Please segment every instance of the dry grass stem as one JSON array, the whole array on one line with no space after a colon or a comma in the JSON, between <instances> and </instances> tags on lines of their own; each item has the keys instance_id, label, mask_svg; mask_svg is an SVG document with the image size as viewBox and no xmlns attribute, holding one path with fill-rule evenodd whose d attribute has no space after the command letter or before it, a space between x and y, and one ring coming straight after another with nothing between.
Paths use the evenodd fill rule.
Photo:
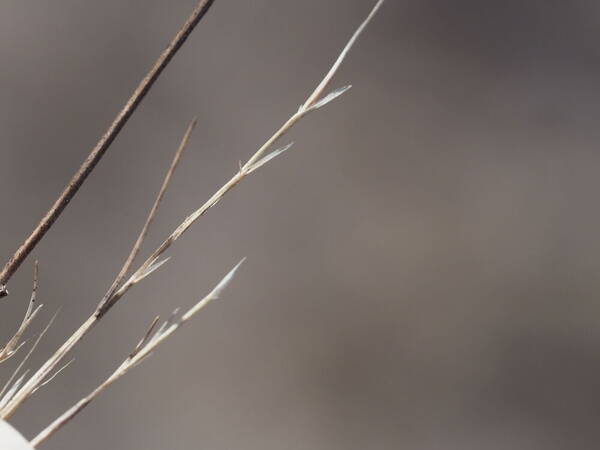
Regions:
<instances>
[{"instance_id":1,"label":"dry grass stem","mask_svg":"<svg viewBox=\"0 0 600 450\"><path fill-rule=\"evenodd\" d=\"M66 355L105 315L130 289L164 264L169 259L164 257L165 252L201 217L246 177L290 148L292 143L275 149L275 144L305 116L328 104L348 90L350 86L339 88L327 94L325 92L356 40L383 4L383 0L378 0L370 13L353 34L322 80L301 105L270 138L239 167L232 177L203 204L189 215L172 232L127 279L128 274L136 257L140 250L184 149L187 145L196 122L192 121L183 137L148 216L129 254L110 287L92 314L28 380L25 373L13 382L43 334L39 338L0 394L0 419L8 418L38 389L50 381L69 364L57 369ZM213 2L209 0L199 1L193 13L136 91L46 216L0 274L0 296L6 282L56 219L96 164L166 65ZM106 388L150 355L152 351L211 301L218 298L244 260L242 260L223 278L211 292L179 317L177 309L162 325L158 326L158 317L154 320L141 340L124 362L99 386L60 416L30 442L34 447L44 442L69 421ZM21 336L39 309L34 307L37 279L36 274L32 298L22 325L6 347L13 353L17 350Z\"/></svg>"},{"instance_id":2,"label":"dry grass stem","mask_svg":"<svg viewBox=\"0 0 600 450\"><path fill-rule=\"evenodd\" d=\"M176 318L176 312L156 330L159 317L155 318L142 338L128 357L104 382L66 411L30 441L32 446L37 447L53 435L94 400L105 389L151 355L154 350L172 334L210 302L219 298L223 291L231 281L244 260L243 259L220 281L212 291L180 317Z\"/></svg>"},{"instance_id":3,"label":"dry grass stem","mask_svg":"<svg viewBox=\"0 0 600 450\"><path fill-rule=\"evenodd\" d=\"M15 354L25 342L21 342L21 339L24 333L30 325L37 314L43 306L42 304L36 306L38 283L38 261L35 261L34 266L33 286L31 295L25 315L18 329L12 337L0 352L0 363L7 360Z\"/></svg>"},{"instance_id":4,"label":"dry grass stem","mask_svg":"<svg viewBox=\"0 0 600 450\"><path fill-rule=\"evenodd\" d=\"M182 139L164 179L162 185L141 231L124 264L107 292L99 305L99 309L102 310L104 305L113 295L116 290L120 285L129 270L139 251L147 234L149 228L152 223L171 180L173 174L181 158L181 156L188 144L193 131L198 122L195 117L189 125Z\"/></svg>"},{"instance_id":5,"label":"dry grass stem","mask_svg":"<svg viewBox=\"0 0 600 450\"><path fill-rule=\"evenodd\" d=\"M7 404L0 406L0 417L4 419L11 416L18 407L31 396L58 365L62 359L76 343L80 341L103 316L105 306L109 305L114 294L102 300L94 312L79 328L33 375L11 398ZM176 152L144 225L129 254L124 264L108 292L114 290L129 268L141 246L149 228L157 212L162 199L180 159L183 151L187 145L192 132L196 124L194 119L188 127Z\"/></svg>"},{"instance_id":6,"label":"dry grass stem","mask_svg":"<svg viewBox=\"0 0 600 450\"><path fill-rule=\"evenodd\" d=\"M0 418L5 419L11 416L15 411L31 394L56 367L62 359L96 324L123 296L126 292L149 275L167 261L159 259L171 245L195 222L222 199L227 193L248 175L285 149L275 150L274 154L264 154L303 117L332 101L349 88L345 87L334 91L328 95L320 97L335 74L359 35L370 21L383 2L379 0L371 12L351 37L330 69L314 91L300 107L239 169L235 175L209 198L202 206L190 215L163 241L137 270L112 295L101 302L96 310L79 328L14 395L7 405L0 409Z\"/></svg>"},{"instance_id":7,"label":"dry grass stem","mask_svg":"<svg viewBox=\"0 0 600 450\"><path fill-rule=\"evenodd\" d=\"M378 0L377 2L369 14L354 33L327 74L306 101L303 106L304 109L308 109L316 103L320 99L331 80L337 71L350 50L358 38L376 14L385 0Z\"/></svg>"},{"instance_id":8,"label":"dry grass stem","mask_svg":"<svg viewBox=\"0 0 600 450\"><path fill-rule=\"evenodd\" d=\"M251 156L245 164L241 165L237 173L208 199L204 204L184 220L162 244L158 246L155 250L130 278L115 294L114 303L134 285L149 274L148 269L154 267L165 252L193 223L219 202L227 193L248 175L275 157L291 147L291 143L266 155L264 154L303 117L325 105L348 90L349 86L340 88L321 98L323 92L361 33L383 3L383 0L379 0L365 20L354 33L338 57L329 71L313 92L294 114Z\"/></svg>"},{"instance_id":9,"label":"dry grass stem","mask_svg":"<svg viewBox=\"0 0 600 450\"><path fill-rule=\"evenodd\" d=\"M29 236L8 261L0 272L0 297L8 295L6 284L25 259L54 223L96 166L156 81L199 22L204 16L215 0L200 0L188 18L136 88L132 95L117 115L107 130L102 136L55 202Z\"/></svg>"},{"instance_id":10,"label":"dry grass stem","mask_svg":"<svg viewBox=\"0 0 600 450\"><path fill-rule=\"evenodd\" d=\"M0 398L2 398L6 390L11 384L14 379L28 360L31 355L35 350L42 339L54 321L58 313L56 313L50 320L46 326L38 336L29 350L23 359L19 364L0 392Z\"/></svg>"}]
</instances>

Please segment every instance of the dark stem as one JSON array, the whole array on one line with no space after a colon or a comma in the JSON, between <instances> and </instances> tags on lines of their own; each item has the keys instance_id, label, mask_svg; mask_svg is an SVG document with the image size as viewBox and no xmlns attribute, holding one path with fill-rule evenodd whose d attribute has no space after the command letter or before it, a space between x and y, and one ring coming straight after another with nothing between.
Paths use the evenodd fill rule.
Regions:
<instances>
[{"instance_id":1,"label":"dark stem","mask_svg":"<svg viewBox=\"0 0 600 450\"><path fill-rule=\"evenodd\" d=\"M49 230L103 156L126 123L173 57L185 42L192 31L211 6L214 0L201 0L183 25L166 48L161 54L145 77L141 81L129 99L72 178L61 194L30 235L7 262L0 273L0 297L7 296L6 284L29 254L45 234Z\"/></svg>"}]
</instances>

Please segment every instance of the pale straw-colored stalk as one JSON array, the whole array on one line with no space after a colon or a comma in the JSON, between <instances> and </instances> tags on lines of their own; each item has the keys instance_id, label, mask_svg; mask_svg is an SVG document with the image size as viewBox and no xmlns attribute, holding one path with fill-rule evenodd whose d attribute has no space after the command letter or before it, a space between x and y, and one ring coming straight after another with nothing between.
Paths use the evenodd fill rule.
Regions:
<instances>
[{"instance_id":1,"label":"pale straw-colored stalk","mask_svg":"<svg viewBox=\"0 0 600 450\"><path fill-rule=\"evenodd\" d=\"M289 144L268 153L272 148L300 119L324 106L348 90L350 86L343 87L323 95L331 80L361 33L382 5L384 0L378 0L371 12L354 33L337 58L329 71L296 112L243 164L239 168L230 180L220 188L201 206L187 217L183 221L124 282L126 274L142 244L148 228L154 216L179 157L180 152L188 141L193 123L188 129L147 220L126 261L107 293L100 302L93 313L41 367L20 387L13 392L0 411L0 418L4 419L8 417L41 386L58 366L66 354L81 340L130 289L160 267L167 260L160 258L185 231L247 176L292 146ZM44 441L67 422L110 384L123 375L149 355L151 351L210 301L215 298L229 281L237 268L238 264L211 293L178 319L174 316L157 331L153 332L156 321L128 359L99 387L67 411L32 441L36 445Z\"/></svg>"},{"instance_id":2,"label":"pale straw-colored stalk","mask_svg":"<svg viewBox=\"0 0 600 450\"><path fill-rule=\"evenodd\" d=\"M111 375L95 389L68 409L31 440L31 446L36 447L47 440L87 406L104 390L135 367L152 354L157 347L210 302L219 298L222 292L233 278L236 272L244 260L242 260L217 284L215 288L179 318L175 318L177 309L170 319L155 331L159 316L154 319L144 336L139 342L133 351Z\"/></svg>"},{"instance_id":3,"label":"pale straw-colored stalk","mask_svg":"<svg viewBox=\"0 0 600 450\"><path fill-rule=\"evenodd\" d=\"M12 394L11 398L4 405L0 405L0 418L5 419L11 416L17 408L31 396L45 381L56 368L64 357L97 323L104 316L99 313L102 302L94 312L40 368L24 383L22 387ZM167 173L144 225L125 262L108 291L109 293L114 291L131 265L138 251L157 212L162 199L182 154L188 143L192 132L196 124L195 118L187 128Z\"/></svg>"},{"instance_id":4,"label":"pale straw-colored stalk","mask_svg":"<svg viewBox=\"0 0 600 450\"><path fill-rule=\"evenodd\" d=\"M31 324L35 317L44 305L42 304L36 306L38 283L38 261L36 260L34 264L34 271L32 292L30 298L26 312L22 321L16 332L7 343L0 351L0 363L5 361L12 357L25 343L22 339L24 333Z\"/></svg>"}]
</instances>

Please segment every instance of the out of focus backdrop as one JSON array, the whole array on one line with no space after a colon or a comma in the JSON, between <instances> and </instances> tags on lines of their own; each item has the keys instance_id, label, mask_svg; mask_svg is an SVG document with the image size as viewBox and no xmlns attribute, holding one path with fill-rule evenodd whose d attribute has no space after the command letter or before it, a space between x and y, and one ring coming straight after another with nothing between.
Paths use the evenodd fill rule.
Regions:
<instances>
[{"instance_id":1,"label":"out of focus backdrop","mask_svg":"<svg viewBox=\"0 0 600 450\"><path fill-rule=\"evenodd\" d=\"M173 260L129 293L74 352L75 362L16 413L11 422L30 438L103 379L126 357L154 316L192 305L243 255L249 258L227 292L141 366L121 380L43 447L47 449L362 450L366 448L415 450L588 449L600 446L600 210L597 193L600 189L600 4L593 2L388 0L349 56L332 86L355 85L349 93L305 120L289 135L296 147L250 177L198 223L170 251ZM67 210L36 250L41 272L39 299L46 305L39 327L60 307L58 318L29 366L35 369L92 311L123 261L145 217L185 126L195 114L200 122L149 237L144 255L236 171L239 160L244 160L296 109L317 83L373 3L365 0L217 1ZM194 5L195 0L5 1L0 2L0 206L0 259L7 259L44 213ZM32 257L10 283L11 296L1 304L0 337L6 340L22 316L30 292ZM0 377L6 379L17 360L0 366Z\"/></svg>"}]
</instances>

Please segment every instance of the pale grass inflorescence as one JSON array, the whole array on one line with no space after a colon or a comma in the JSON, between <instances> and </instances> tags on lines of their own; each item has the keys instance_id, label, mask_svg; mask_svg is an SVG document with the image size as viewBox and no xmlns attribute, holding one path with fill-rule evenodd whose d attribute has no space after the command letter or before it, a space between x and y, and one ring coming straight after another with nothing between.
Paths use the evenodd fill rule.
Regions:
<instances>
[{"instance_id":1,"label":"pale grass inflorescence","mask_svg":"<svg viewBox=\"0 0 600 450\"><path fill-rule=\"evenodd\" d=\"M34 341L26 354L0 392L0 419L7 419L40 388L57 376L70 362L62 362L70 351L105 315L129 290L168 261L163 255L193 224L245 178L291 147L292 142L272 150L276 143L296 124L304 117L329 103L347 91L351 86L341 87L326 94L326 90L354 43L382 5L384 0L378 0L370 13L353 34L325 76L302 104L266 142L244 163L240 163L234 175L202 205L183 220L179 226L160 244L140 266L127 276L142 246L148 230L155 217L173 174L196 126L196 119L192 120L187 128L145 222L121 269L93 312L67 340L30 376L28 371L21 372L28 359L50 326L52 319ZM146 76L61 195L30 236L9 261L0 275L1 293L6 296L5 284L62 211L100 159L162 71L212 4L211 0L201 0L191 15ZM163 342L211 301L219 298L232 279L244 260L242 259L209 293L182 315L176 309L167 320L159 326L159 317L155 318L142 339L126 359L105 381L62 414L30 441L30 447L36 447L44 442L67 423L105 389L148 357ZM23 319L13 336L0 352L0 363L12 357L28 342L22 337L42 307L36 304L38 288L37 277L38 265L36 260L31 297Z\"/></svg>"}]
</instances>

